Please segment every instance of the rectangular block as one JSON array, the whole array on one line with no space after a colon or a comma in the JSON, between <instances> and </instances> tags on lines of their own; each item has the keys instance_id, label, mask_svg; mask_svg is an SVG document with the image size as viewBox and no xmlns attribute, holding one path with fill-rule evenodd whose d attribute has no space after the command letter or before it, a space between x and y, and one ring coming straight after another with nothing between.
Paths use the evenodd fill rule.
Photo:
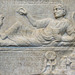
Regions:
<instances>
[{"instance_id":1,"label":"rectangular block","mask_svg":"<svg viewBox=\"0 0 75 75\"><path fill-rule=\"evenodd\" d=\"M75 75L75 0L0 0L0 75Z\"/></svg>"}]
</instances>

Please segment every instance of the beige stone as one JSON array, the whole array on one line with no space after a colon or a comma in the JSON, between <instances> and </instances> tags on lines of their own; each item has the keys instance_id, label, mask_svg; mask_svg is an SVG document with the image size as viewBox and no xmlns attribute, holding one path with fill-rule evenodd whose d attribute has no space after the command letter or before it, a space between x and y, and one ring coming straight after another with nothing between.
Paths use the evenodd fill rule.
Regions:
<instances>
[{"instance_id":1,"label":"beige stone","mask_svg":"<svg viewBox=\"0 0 75 75\"><path fill-rule=\"evenodd\" d=\"M0 75L75 75L75 0L0 0Z\"/></svg>"}]
</instances>

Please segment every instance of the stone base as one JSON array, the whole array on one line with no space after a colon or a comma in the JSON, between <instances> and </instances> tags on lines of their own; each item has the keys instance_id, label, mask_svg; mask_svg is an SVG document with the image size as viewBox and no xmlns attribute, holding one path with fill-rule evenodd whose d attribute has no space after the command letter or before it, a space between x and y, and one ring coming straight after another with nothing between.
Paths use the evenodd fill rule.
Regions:
<instances>
[{"instance_id":1,"label":"stone base","mask_svg":"<svg viewBox=\"0 0 75 75\"><path fill-rule=\"evenodd\" d=\"M44 63L45 57L44 56L47 51L54 51L56 53L57 57L57 63L59 63L60 58L65 55L71 56L69 55L73 53L74 53L75 48L73 47L68 48L70 47L64 47L66 48L62 47L58 48L60 47L53 48L55 47L27 47L29 48L25 47L27 48L23 47L0 47L0 74L3 75L34 75L32 74L36 75L40 75L41 72L44 67ZM52 75L51 73L50 75Z\"/></svg>"}]
</instances>

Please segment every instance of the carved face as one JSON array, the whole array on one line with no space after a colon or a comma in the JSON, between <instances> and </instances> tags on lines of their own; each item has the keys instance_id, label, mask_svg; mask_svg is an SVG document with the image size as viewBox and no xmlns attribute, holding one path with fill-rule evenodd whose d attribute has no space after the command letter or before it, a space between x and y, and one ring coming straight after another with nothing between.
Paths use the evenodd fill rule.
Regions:
<instances>
[{"instance_id":1,"label":"carved face","mask_svg":"<svg viewBox=\"0 0 75 75\"><path fill-rule=\"evenodd\" d=\"M62 5L58 5L54 7L54 10L53 8L55 18L59 18L65 16L66 13L65 10Z\"/></svg>"}]
</instances>

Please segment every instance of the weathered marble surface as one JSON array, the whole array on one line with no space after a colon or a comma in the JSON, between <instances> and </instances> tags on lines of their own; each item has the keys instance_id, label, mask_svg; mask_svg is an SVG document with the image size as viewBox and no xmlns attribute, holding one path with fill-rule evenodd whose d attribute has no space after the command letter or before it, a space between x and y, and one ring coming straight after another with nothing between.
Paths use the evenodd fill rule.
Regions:
<instances>
[{"instance_id":1,"label":"weathered marble surface","mask_svg":"<svg viewBox=\"0 0 75 75\"><path fill-rule=\"evenodd\" d=\"M65 47L58 48L60 47L54 48L52 48L48 47L50 48L46 47L42 48L41 46L41 48L37 47L39 48L34 47L33 49L33 47L29 48L16 48L18 47L13 48L9 48L5 47L6 48L0 48L0 71L1 75L29 75L36 74L40 74L43 68L44 68L44 64L45 56L44 56L47 51L51 51L56 53L57 57L57 62L56 60L57 64L56 68L61 66L59 66L60 64L61 58L64 56L69 56L67 57L71 56L72 53L74 53L74 56L71 58L71 62L72 60L74 63L75 59L75 52L74 52L75 48L73 47L67 48L69 47L63 48ZM74 73L73 75L75 74L75 67L74 65L71 66L74 66L70 68L73 68L69 70L69 67L66 71L66 74L68 70L68 73L71 73L71 75L73 74L70 72L73 72ZM60 75L60 70L61 69L57 69L59 72L59 73L55 71L56 74L59 75ZM63 59L62 63L64 61ZM62 72L64 70L63 68Z\"/></svg>"},{"instance_id":2,"label":"weathered marble surface","mask_svg":"<svg viewBox=\"0 0 75 75\"><path fill-rule=\"evenodd\" d=\"M50 2L48 6L50 6L51 9L49 9L49 7L48 7L43 10L42 7L44 6L42 4L47 5L47 4L44 4L45 3L39 4L39 2L38 3L39 5L42 5L40 9L38 9L38 6L35 8L39 10L42 10L42 11L40 11L38 12L38 11L35 11L35 9L32 9L34 5L37 5L37 4L33 4L31 5L32 6L32 8L30 9L30 11L28 11L29 10L29 8L23 6L22 7L20 6L20 7L18 7L17 8L15 7L15 9L12 9L12 12L11 12L12 13L11 15L7 12L8 16L9 16L11 21L9 21L10 22L10 24L7 23L8 22L7 20L9 20L9 18L7 18L7 20L6 20L7 15L4 16L3 12L0 17L0 28L1 28L1 31L0 31L0 46L24 46L24 47L29 47L30 46L31 47L32 46L32 47L35 47L35 46L38 47L38 46L40 47L40 46L58 47L58 46L72 46L72 47L75 46L75 26L74 25L75 24L75 12L74 11L71 11L71 13L69 14L70 11L70 9L69 12L68 11L66 7L65 3L62 3L62 0L60 4L59 2L51 2L51 3ZM39 14L40 17L42 17L42 19L40 18L37 19L37 14ZM8 24L10 27L8 27L7 29L3 30L3 28L6 28ZM32 13L30 11L35 11L35 15L34 16L32 14L34 14L33 12ZM47 15L49 16L50 13L51 17L44 17L45 16ZM10 3L11 1L6 1L7 3ZM13 22L14 21L14 19L17 19L16 22ZM11 11L10 8L6 10ZM30 4L31 3L27 4L27 5L25 4L26 6ZM17 6L17 5L13 4L14 6ZM11 4L11 7L14 8ZM49 10L52 12L48 13L49 12ZM5 4L9 6L9 4ZM10 17L13 16L14 18ZM45 11L46 13L43 13ZM43 17L42 17L42 14L43 14ZM6 25L3 24L5 23ZM15 3L16 1L14 1ZM21 1L22 3L23 1ZM32 2L31 0L30 2ZM69 6L70 8L71 6ZM48 11L47 9L49 9ZM13 22L13 24L11 22ZM4 1L1 1L4 2ZM20 2L20 1L17 1ZM27 6L30 7L30 6ZM42 1L43 2L43 0ZM57 3L55 4L55 3ZM13 12L13 11L15 11ZM41 12L39 13L39 12ZM52 15L52 14L54 14ZM67 16L67 15L69 15ZM27 19L25 20L25 19ZM26 21L26 20L28 20ZM25 21L23 22L23 21ZM28 2L29 2L29 1ZM41 2L41 1L40 1ZM19 5L19 4L18 4ZM42 11L43 11L43 12ZM13 15L14 15L14 16ZM14 16L15 16L15 17ZM13 19L13 20L12 19ZM6 22L6 23L5 22ZM11 25L11 26L10 25ZM3 27L4 26L4 27ZM2 27L3 27L3 28Z\"/></svg>"},{"instance_id":3,"label":"weathered marble surface","mask_svg":"<svg viewBox=\"0 0 75 75\"><path fill-rule=\"evenodd\" d=\"M75 0L0 0L0 75L75 75ZM33 34L33 39L31 39L32 35L32 32ZM42 34L45 32L47 34ZM38 38L39 40L39 41L37 40ZM57 11L58 13L55 12ZM43 37L38 37L41 36ZM51 23L48 23L49 22ZM36 46L38 47L35 47ZM34 31L34 33L33 32Z\"/></svg>"}]
</instances>

